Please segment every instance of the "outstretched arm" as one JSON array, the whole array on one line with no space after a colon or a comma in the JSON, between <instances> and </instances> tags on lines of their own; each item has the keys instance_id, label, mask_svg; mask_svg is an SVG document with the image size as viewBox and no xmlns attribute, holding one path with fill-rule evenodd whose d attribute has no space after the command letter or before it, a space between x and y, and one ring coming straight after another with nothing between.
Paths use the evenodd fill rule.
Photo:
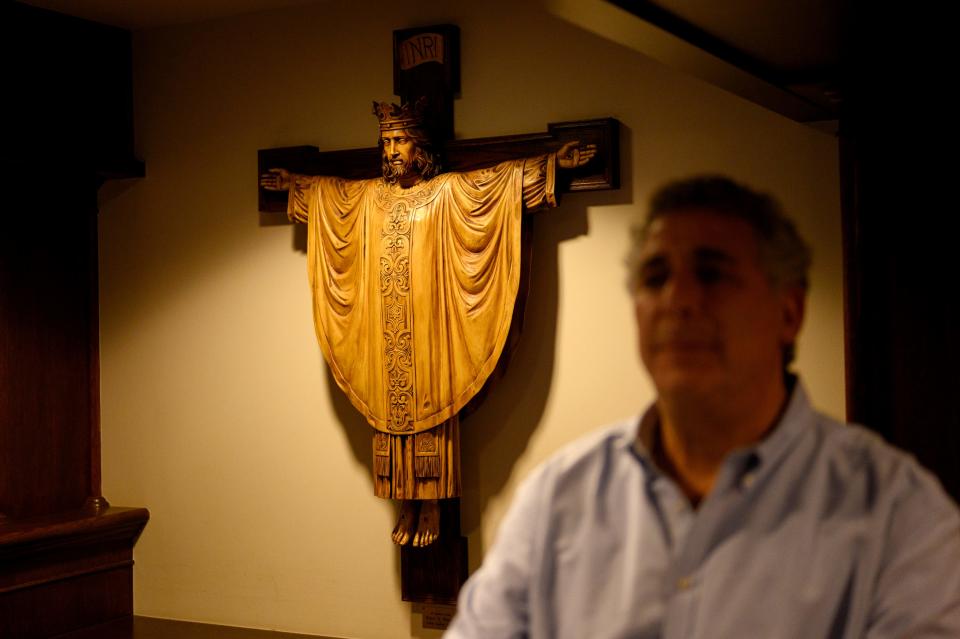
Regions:
<instances>
[{"instance_id":1,"label":"outstretched arm","mask_svg":"<svg viewBox=\"0 0 960 639\"><path fill-rule=\"evenodd\" d=\"M291 174L286 169L280 168L271 168L265 173L261 174L260 179L260 186L265 189L271 191L288 191L290 187L290 183Z\"/></svg>"},{"instance_id":2,"label":"outstretched arm","mask_svg":"<svg viewBox=\"0 0 960 639\"><path fill-rule=\"evenodd\" d=\"M293 221L307 223L309 215L308 193L316 183L317 177L292 173L282 168L271 168L260 176L260 187L269 191L280 191L287 192L288 203L287 208L288 217Z\"/></svg>"},{"instance_id":3,"label":"outstretched arm","mask_svg":"<svg viewBox=\"0 0 960 639\"><path fill-rule=\"evenodd\" d=\"M557 151L556 156L557 166L562 169L573 169L587 164L597 153L597 146L594 144L588 144L581 146L580 141L572 141L565 144Z\"/></svg>"},{"instance_id":4,"label":"outstretched arm","mask_svg":"<svg viewBox=\"0 0 960 639\"><path fill-rule=\"evenodd\" d=\"M597 154L597 146L593 144L581 145L580 141L572 141L565 144L555 153L525 159L523 183L523 198L526 211L533 211L544 208L557 206L557 199L555 191L555 169L571 170L587 164Z\"/></svg>"}]
</instances>

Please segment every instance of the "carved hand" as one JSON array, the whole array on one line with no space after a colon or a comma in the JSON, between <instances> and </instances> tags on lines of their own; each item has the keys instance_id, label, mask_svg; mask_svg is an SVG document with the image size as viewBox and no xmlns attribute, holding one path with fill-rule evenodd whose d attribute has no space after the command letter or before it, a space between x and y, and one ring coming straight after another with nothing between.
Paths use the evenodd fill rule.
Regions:
<instances>
[{"instance_id":1,"label":"carved hand","mask_svg":"<svg viewBox=\"0 0 960 639\"><path fill-rule=\"evenodd\" d=\"M597 146L594 144L588 144L581 147L579 141L572 141L563 145L556 153L557 165L563 169L572 169L582 166L588 162L597 154Z\"/></svg>"},{"instance_id":2,"label":"carved hand","mask_svg":"<svg viewBox=\"0 0 960 639\"><path fill-rule=\"evenodd\" d=\"M269 169L267 173L261 174L260 179L260 184L262 188L272 191L284 191L289 190L290 184L290 174L286 169L278 168Z\"/></svg>"}]
</instances>

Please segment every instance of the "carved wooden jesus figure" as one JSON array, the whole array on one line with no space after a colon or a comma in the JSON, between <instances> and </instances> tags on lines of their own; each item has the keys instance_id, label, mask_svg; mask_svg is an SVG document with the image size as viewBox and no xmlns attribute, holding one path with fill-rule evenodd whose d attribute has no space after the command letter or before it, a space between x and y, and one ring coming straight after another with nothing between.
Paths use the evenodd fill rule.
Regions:
<instances>
[{"instance_id":1,"label":"carved wooden jesus figure","mask_svg":"<svg viewBox=\"0 0 960 639\"><path fill-rule=\"evenodd\" d=\"M520 278L521 212L555 205L555 168L568 169L586 164L596 153L596 145L565 144L557 153L503 162L493 167L460 173L441 173L423 128L420 106L373 103L379 122L383 178L362 180L292 174L283 169L272 169L260 177L263 188L288 191L288 216L308 225L308 274L313 293L315 327L320 346L338 385L373 427L374 483L376 496L402 500L399 519L392 536L397 544L429 545L439 536L439 500L460 496L459 432L458 413L479 390L495 367L507 338Z\"/></svg>"}]
</instances>

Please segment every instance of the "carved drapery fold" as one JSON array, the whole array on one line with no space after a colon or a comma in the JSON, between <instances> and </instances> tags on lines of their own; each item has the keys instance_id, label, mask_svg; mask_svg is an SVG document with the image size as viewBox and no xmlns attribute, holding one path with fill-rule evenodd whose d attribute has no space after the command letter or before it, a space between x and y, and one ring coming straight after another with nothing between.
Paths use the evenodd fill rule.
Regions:
<instances>
[{"instance_id":1,"label":"carved drapery fold","mask_svg":"<svg viewBox=\"0 0 960 639\"><path fill-rule=\"evenodd\" d=\"M384 433L421 433L452 417L474 396L494 369L507 337L520 275L520 217L523 209L555 205L553 155L547 155L463 173L445 174L405 190L380 179L354 181L334 178L293 175L287 210L291 218L308 223L308 273L313 294L315 326L320 346L337 382L371 426Z\"/></svg>"}]
</instances>

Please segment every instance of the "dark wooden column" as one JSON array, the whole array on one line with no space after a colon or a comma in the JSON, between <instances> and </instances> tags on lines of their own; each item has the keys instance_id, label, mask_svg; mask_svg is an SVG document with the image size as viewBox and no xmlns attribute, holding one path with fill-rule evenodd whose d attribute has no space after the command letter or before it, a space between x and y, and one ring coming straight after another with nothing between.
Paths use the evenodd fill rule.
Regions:
<instances>
[{"instance_id":1,"label":"dark wooden column","mask_svg":"<svg viewBox=\"0 0 960 639\"><path fill-rule=\"evenodd\" d=\"M145 509L111 508L101 494L100 469L97 190L106 178L143 175L143 165L133 159L129 33L10 2L3 10L10 46L6 94L15 112L7 117L10 140L0 232L0 638L49 637L132 614L132 549L149 516Z\"/></svg>"},{"instance_id":2,"label":"dark wooden column","mask_svg":"<svg viewBox=\"0 0 960 639\"><path fill-rule=\"evenodd\" d=\"M877 430L889 441L914 453L923 464L934 471L955 499L960 500L960 402L956 395L960 382L960 262L960 243L954 229L957 215L956 163L952 158L952 139L945 135L954 114L944 112L951 101L942 94L951 83L925 45L890 47L889 32L910 33L910 13L863 3L850 3L847 10L844 107L841 116L841 167L847 306L847 397L849 418Z\"/></svg>"}]
</instances>

